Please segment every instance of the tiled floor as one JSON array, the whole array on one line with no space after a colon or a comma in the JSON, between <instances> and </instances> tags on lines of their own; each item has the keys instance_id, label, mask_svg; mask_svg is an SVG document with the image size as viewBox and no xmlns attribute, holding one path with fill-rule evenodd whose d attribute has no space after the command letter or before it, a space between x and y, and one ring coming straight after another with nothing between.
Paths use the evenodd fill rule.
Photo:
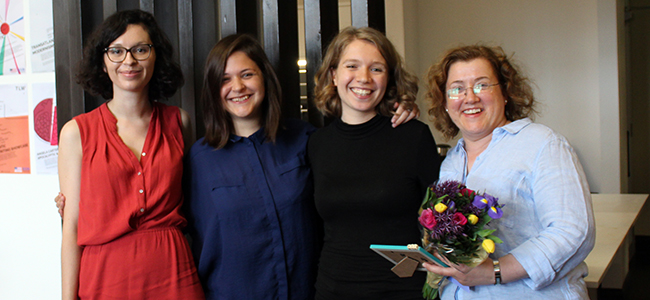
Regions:
<instances>
[{"instance_id":1,"label":"tiled floor","mask_svg":"<svg viewBox=\"0 0 650 300\"><path fill-rule=\"evenodd\" d=\"M630 264L630 268L622 290L612 289L599 289L598 294L598 300L646 300L650 299L650 236L636 236L636 252L632 258Z\"/></svg>"}]
</instances>

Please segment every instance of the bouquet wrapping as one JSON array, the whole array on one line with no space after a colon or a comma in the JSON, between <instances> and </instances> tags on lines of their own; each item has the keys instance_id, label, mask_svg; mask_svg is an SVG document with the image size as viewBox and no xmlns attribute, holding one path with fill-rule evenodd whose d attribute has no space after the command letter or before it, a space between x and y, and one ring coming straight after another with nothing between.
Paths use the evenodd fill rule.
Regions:
<instances>
[{"instance_id":1,"label":"bouquet wrapping","mask_svg":"<svg viewBox=\"0 0 650 300\"><path fill-rule=\"evenodd\" d=\"M422 244L424 249L450 263L452 267L456 264L462 264L472 267L478 266L487 258L489 254L494 252L495 244L503 242L492 234L497 230L485 228L491 220L501 218L503 214L497 198L485 193L479 193L469 189L462 183L455 181L444 181L433 185L428 188L420 210L419 221L423 228L423 237ZM436 298L440 284L444 278L440 275L428 271L426 283L423 288L423 297L428 300Z\"/></svg>"}]
</instances>

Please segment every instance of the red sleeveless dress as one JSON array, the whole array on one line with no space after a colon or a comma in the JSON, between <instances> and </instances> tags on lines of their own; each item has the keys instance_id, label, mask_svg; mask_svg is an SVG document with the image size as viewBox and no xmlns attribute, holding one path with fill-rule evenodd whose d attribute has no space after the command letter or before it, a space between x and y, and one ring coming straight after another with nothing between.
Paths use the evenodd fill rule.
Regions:
<instances>
[{"instance_id":1,"label":"red sleeveless dress","mask_svg":"<svg viewBox=\"0 0 650 300\"><path fill-rule=\"evenodd\" d=\"M184 144L179 108L159 103L153 103L153 110L140 161L123 142L117 132L117 120L105 104L88 113L75 117L81 136L83 155L82 163L78 229L78 244L83 247L79 278L79 298L84 299L204 299L194 262L185 237L180 230L187 222L180 212L182 201L181 181L182 177Z\"/></svg>"}]
</instances>

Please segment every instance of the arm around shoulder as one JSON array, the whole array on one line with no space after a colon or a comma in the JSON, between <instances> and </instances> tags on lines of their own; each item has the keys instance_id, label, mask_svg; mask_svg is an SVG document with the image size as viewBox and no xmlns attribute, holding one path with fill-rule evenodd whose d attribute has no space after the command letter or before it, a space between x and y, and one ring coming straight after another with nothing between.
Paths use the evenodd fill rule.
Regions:
<instances>
[{"instance_id":1,"label":"arm around shoulder","mask_svg":"<svg viewBox=\"0 0 650 300\"><path fill-rule=\"evenodd\" d=\"M78 279L80 260L82 250L77 243L77 228L79 213L79 204L81 177L82 149L80 132L77 124L74 120L65 124L60 134L58 163L60 188L61 192L67 196L66 203L64 210L61 254L62 272L62 299L77 299L78 289Z\"/></svg>"}]
</instances>

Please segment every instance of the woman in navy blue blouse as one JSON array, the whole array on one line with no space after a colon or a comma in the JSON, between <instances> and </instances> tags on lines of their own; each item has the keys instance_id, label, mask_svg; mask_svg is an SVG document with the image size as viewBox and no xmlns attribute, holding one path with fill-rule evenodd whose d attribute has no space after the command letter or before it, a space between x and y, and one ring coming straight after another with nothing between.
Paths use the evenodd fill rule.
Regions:
<instances>
[{"instance_id":1,"label":"woman in navy blue blouse","mask_svg":"<svg viewBox=\"0 0 650 300\"><path fill-rule=\"evenodd\" d=\"M312 299L316 257L320 238L311 199L313 192L310 170L305 160L305 152L308 135L315 129L305 122L290 120L280 123L280 106L281 99L279 82L260 44L249 35L233 35L220 40L207 57L202 97L206 135L192 146L186 168L186 209L190 223L193 251L207 299Z\"/></svg>"}]
</instances>

